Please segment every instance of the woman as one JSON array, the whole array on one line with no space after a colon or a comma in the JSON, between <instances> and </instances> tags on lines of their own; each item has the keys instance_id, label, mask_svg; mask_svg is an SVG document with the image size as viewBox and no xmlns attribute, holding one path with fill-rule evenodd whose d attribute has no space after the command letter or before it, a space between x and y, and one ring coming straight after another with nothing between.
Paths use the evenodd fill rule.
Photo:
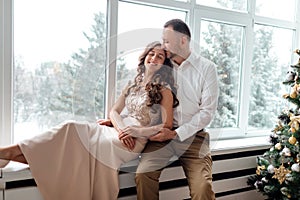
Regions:
<instances>
[{"instance_id":1,"label":"woman","mask_svg":"<svg viewBox=\"0 0 300 200\"><path fill-rule=\"evenodd\" d=\"M66 200L84 200L91 199L95 200L112 199L117 199L119 189L118 180L118 170L121 164L136 158L143 149L147 141L147 137L156 134L163 127L171 128L173 121L173 107L178 106L178 101L175 95L176 91L172 74L172 65L161 45L158 41L148 45L140 57L137 71L139 71L133 82L125 88L113 107L110 113L110 117L113 127L104 126L85 122L74 122L70 121L53 128L47 132L28 140L23 141L16 145L0 148L0 157L2 164L0 167L4 167L6 161L11 160L29 164L33 176L42 195L45 200L61 199ZM121 113L125 107L126 112Z\"/></svg>"}]
</instances>

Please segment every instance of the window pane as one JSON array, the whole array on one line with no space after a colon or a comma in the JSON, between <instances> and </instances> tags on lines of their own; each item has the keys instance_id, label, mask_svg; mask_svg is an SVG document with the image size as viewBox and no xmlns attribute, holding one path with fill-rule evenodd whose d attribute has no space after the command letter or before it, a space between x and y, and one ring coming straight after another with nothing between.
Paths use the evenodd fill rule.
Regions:
<instances>
[{"instance_id":1,"label":"window pane","mask_svg":"<svg viewBox=\"0 0 300 200\"><path fill-rule=\"evenodd\" d=\"M217 64L218 70L217 68L220 84L219 107L214 120L210 126L215 128L236 127L238 126L239 98L240 90L239 85L241 76L240 74L242 63L241 53L243 37L243 27L238 26L206 21L201 21L201 33L200 37L201 55L211 60Z\"/></svg>"},{"instance_id":2,"label":"window pane","mask_svg":"<svg viewBox=\"0 0 300 200\"><path fill-rule=\"evenodd\" d=\"M230 9L235 10L243 11L247 11L247 0L196 0L197 4L201 4L203 5L215 7L220 8Z\"/></svg>"},{"instance_id":3,"label":"window pane","mask_svg":"<svg viewBox=\"0 0 300 200\"><path fill-rule=\"evenodd\" d=\"M14 132L15 142L39 133L44 130L65 120L72 119L90 120L93 121L100 117L104 117L105 60L106 46L106 23L106 0L80 0L76 1L68 0L61 1L57 0L51 0L45 1L33 0L21 1L14 1L14 84Z\"/></svg>"},{"instance_id":4,"label":"window pane","mask_svg":"<svg viewBox=\"0 0 300 200\"><path fill-rule=\"evenodd\" d=\"M147 44L154 41L161 41L162 30L164 23L171 19L176 18L181 19L185 21L186 16L186 12L156 7L145 5L123 2L119 1L118 26L118 48L120 53L117 59L117 84L116 97L118 97L121 91L130 79L131 81L136 74L138 62L139 55L141 54Z\"/></svg>"},{"instance_id":5,"label":"window pane","mask_svg":"<svg viewBox=\"0 0 300 200\"><path fill-rule=\"evenodd\" d=\"M296 0L275 0L277 1L271 0L256 0L256 11L255 11L257 15L261 15L262 16L276 18L284 20L288 20L292 21L294 20L296 4Z\"/></svg>"},{"instance_id":6,"label":"window pane","mask_svg":"<svg viewBox=\"0 0 300 200\"><path fill-rule=\"evenodd\" d=\"M292 43L293 31L269 26L255 25L255 36L254 41L255 41L253 53L251 80L251 90L249 114L249 119L248 121L250 129L257 128L273 128L277 120L277 117L284 108L288 106L286 101L281 96L288 91L282 83L286 75L291 58L292 50Z\"/></svg>"}]
</instances>

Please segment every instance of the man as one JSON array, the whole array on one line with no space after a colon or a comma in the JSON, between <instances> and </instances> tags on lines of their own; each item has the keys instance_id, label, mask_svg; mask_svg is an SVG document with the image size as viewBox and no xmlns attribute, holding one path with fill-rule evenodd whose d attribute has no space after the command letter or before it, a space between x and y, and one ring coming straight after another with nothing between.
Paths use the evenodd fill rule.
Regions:
<instances>
[{"instance_id":1,"label":"man","mask_svg":"<svg viewBox=\"0 0 300 200\"><path fill-rule=\"evenodd\" d=\"M177 66L175 69L175 74L177 86L177 97L179 100L179 105L174 111L174 130L163 129L157 134L151 137L142 154L135 178L137 186L137 196L139 200L152 200L159 199L159 178L163 169L174 155L178 156L187 178L190 191L190 195L193 200L212 200L216 198L212 189L212 161L209 146L209 134L203 130L211 121L216 110L218 97L218 82L215 64L200 56L191 51L190 46L191 35L188 27L182 20L174 19L169 21L164 25L163 36L163 43L166 50L170 52L170 57Z\"/></svg>"}]
</instances>

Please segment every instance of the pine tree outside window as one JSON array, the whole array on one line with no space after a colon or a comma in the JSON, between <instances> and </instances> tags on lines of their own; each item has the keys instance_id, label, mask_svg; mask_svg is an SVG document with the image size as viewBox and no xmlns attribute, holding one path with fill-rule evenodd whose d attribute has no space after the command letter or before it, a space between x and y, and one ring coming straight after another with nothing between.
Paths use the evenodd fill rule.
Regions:
<instances>
[{"instance_id":1,"label":"pine tree outside window","mask_svg":"<svg viewBox=\"0 0 300 200\"><path fill-rule=\"evenodd\" d=\"M286 76L291 56L288 52L292 52L292 45L293 31L291 30L285 29L262 25L255 25L254 32L255 30L255 35L251 75L251 90L249 112L249 129L269 129L273 128L274 124L277 120L277 116L284 107L290 107L282 97L285 89L281 82L283 81L282 78Z\"/></svg>"},{"instance_id":2,"label":"pine tree outside window","mask_svg":"<svg viewBox=\"0 0 300 200\"><path fill-rule=\"evenodd\" d=\"M14 137L16 141L41 133L42 131L58 124L64 121L73 119L93 121L104 116L106 52L106 2L102 0L74 1L44 1L31 0L27 1L15 1L14 6L14 86L13 95L14 99L13 103L14 117Z\"/></svg>"}]
</instances>

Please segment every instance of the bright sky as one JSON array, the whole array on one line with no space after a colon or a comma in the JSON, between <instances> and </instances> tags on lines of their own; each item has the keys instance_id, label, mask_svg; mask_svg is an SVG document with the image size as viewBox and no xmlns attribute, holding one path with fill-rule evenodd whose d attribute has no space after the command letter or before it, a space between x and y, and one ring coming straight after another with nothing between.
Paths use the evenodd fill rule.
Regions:
<instances>
[{"instance_id":1,"label":"bright sky","mask_svg":"<svg viewBox=\"0 0 300 200\"><path fill-rule=\"evenodd\" d=\"M101 6L99 0L54 0L48 1L42 0L16 0L14 3L14 33L15 55L22 55L25 63L26 67L37 67L41 62L54 60L61 61L65 61L70 57L71 53L87 45L87 42L83 35L83 31L89 32L92 23L94 23L94 14L105 8L105 6Z\"/></svg>"}]
</instances>

